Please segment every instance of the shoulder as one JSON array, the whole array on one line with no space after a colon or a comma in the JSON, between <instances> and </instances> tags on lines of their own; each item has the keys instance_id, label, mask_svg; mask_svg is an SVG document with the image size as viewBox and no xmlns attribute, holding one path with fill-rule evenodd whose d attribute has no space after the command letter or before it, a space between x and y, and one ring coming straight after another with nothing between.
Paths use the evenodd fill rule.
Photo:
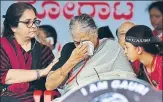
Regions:
<instances>
[{"instance_id":1,"label":"shoulder","mask_svg":"<svg viewBox=\"0 0 163 102\"><path fill-rule=\"evenodd\" d=\"M156 63L160 64L160 66L163 66L163 56L157 55L156 58Z\"/></svg>"},{"instance_id":2,"label":"shoulder","mask_svg":"<svg viewBox=\"0 0 163 102\"><path fill-rule=\"evenodd\" d=\"M70 43L66 43L63 47L63 49L74 49L75 47L74 43L72 42L68 42Z\"/></svg>"},{"instance_id":3,"label":"shoulder","mask_svg":"<svg viewBox=\"0 0 163 102\"><path fill-rule=\"evenodd\" d=\"M63 47L61 53L65 53L68 52L66 53L72 52L75 48L75 46L73 42L68 42L70 43L66 43Z\"/></svg>"},{"instance_id":4,"label":"shoulder","mask_svg":"<svg viewBox=\"0 0 163 102\"><path fill-rule=\"evenodd\" d=\"M113 39L107 39L109 38L105 39L107 38L103 39L102 39L105 43L106 41L105 46L106 48L110 49L114 49L118 50L118 49L122 50L122 49L119 43L117 43L119 42Z\"/></svg>"}]
</instances>

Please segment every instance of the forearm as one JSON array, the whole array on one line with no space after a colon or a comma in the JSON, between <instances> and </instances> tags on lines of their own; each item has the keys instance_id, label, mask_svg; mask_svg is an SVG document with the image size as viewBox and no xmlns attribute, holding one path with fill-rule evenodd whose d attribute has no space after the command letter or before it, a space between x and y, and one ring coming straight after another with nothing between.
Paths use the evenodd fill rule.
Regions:
<instances>
[{"instance_id":1,"label":"forearm","mask_svg":"<svg viewBox=\"0 0 163 102\"><path fill-rule=\"evenodd\" d=\"M46 88L47 90L51 90L56 89L59 85L63 83L64 80L65 82L66 77L67 79L68 74L71 70L77 63L76 61L68 60L63 66L55 71L50 73L47 78L46 81Z\"/></svg>"},{"instance_id":2,"label":"forearm","mask_svg":"<svg viewBox=\"0 0 163 102\"><path fill-rule=\"evenodd\" d=\"M16 83L29 82L37 79L39 73L40 78L41 77L43 77L44 76L42 72L40 71L42 70L38 70L38 75L36 70L31 70L17 69L10 69L7 74L5 80L5 84L12 84Z\"/></svg>"}]
</instances>

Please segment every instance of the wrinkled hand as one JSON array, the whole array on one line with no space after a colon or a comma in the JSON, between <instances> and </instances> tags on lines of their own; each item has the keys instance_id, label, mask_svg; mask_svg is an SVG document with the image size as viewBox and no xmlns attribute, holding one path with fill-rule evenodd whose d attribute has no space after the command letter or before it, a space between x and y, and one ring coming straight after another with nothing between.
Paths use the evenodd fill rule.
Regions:
<instances>
[{"instance_id":1,"label":"wrinkled hand","mask_svg":"<svg viewBox=\"0 0 163 102\"><path fill-rule=\"evenodd\" d=\"M45 76L50 72L52 68L59 60L59 58L57 57L54 59L53 60L45 69L40 70L40 74L43 76Z\"/></svg>"},{"instance_id":2,"label":"wrinkled hand","mask_svg":"<svg viewBox=\"0 0 163 102\"><path fill-rule=\"evenodd\" d=\"M75 61L77 63L81 61L83 59L88 55L88 44L84 43L86 44L82 44L82 43L76 47L73 51L70 57L70 61Z\"/></svg>"}]
</instances>

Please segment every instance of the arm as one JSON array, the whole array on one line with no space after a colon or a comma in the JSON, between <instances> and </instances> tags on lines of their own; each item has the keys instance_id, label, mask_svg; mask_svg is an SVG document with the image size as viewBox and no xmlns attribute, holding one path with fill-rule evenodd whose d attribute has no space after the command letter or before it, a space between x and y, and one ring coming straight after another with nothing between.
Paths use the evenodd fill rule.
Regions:
<instances>
[{"instance_id":1,"label":"arm","mask_svg":"<svg viewBox=\"0 0 163 102\"><path fill-rule=\"evenodd\" d=\"M56 59L51 63L44 69L39 70L35 71L37 70L32 70L16 69L11 69L10 61L5 51L1 45L0 48L0 53L1 51L0 59L1 57L0 64L1 62L0 69L0 77L1 81L0 83L5 84L12 84L16 83L27 82L32 81L37 79L37 77L42 77L48 74L48 73L51 69L54 64L59 60L57 59ZM52 61L51 59L50 63Z\"/></svg>"},{"instance_id":2,"label":"arm","mask_svg":"<svg viewBox=\"0 0 163 102\"><path fill-rule=\"evenodd\" d=\"M56 60L54 61L47 66L47 68L38 70L30 70L16 69L9 69L5 79L5 84L12 84L16 83L29 82L35 80L39 77L43 77L46 76L51 69L53 65L58 61ZM17 77L20 76L22 77Z\"/></svg>"},{"instance_id":3,"label":"arm","mask_svg":"<svg viewBox=\"0 0 163 102\"><path fill-rule=\"evenodd\" d=\"M62 82L66 80L67 77L69 72L73 69L74 66L78 63L84 58L86 57L87 53L87 46L86 44L82 45L82 44L80 45L76 48L74 49L70 57L63 66L58 69L54 71L49 74L46 80L46 89L48 90L52 90L57 88Z\"/></svg>"},{"instance_id":4,"label":"arm","mask_svg":"<svg viewBox=\"0 0 163 102\"><path fill-rule=\"evenodd\" d=\"M64 66L54 71L49 74L46 80L46 84L44 85L46 85L46 89L48 90L52 90L55 89L67 78L68 74L71 70L77 63L77 62L70 59L71 60L69 60L63 65Z\"/></svg>"}]
</instances>

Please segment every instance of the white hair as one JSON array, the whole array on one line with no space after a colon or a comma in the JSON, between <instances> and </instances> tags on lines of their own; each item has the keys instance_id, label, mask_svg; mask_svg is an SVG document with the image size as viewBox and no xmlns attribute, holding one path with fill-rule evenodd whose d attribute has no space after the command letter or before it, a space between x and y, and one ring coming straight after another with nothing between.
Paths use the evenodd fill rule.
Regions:
<instances>
[{"instance_id":1,"label":"white hair","mask_svg":"<svg viewBox=\"0 0 163 102\"><path fill-rule=\"evenodd\" d=\"M97 27L93 19L87 14L83 14L79 16L76 16L72 19L71 20L69 26L70 31L73 36L75 36L75 34L82 33L91 34L95 34L93 35L97 34Z\"/></svg>"}]
</instances>

